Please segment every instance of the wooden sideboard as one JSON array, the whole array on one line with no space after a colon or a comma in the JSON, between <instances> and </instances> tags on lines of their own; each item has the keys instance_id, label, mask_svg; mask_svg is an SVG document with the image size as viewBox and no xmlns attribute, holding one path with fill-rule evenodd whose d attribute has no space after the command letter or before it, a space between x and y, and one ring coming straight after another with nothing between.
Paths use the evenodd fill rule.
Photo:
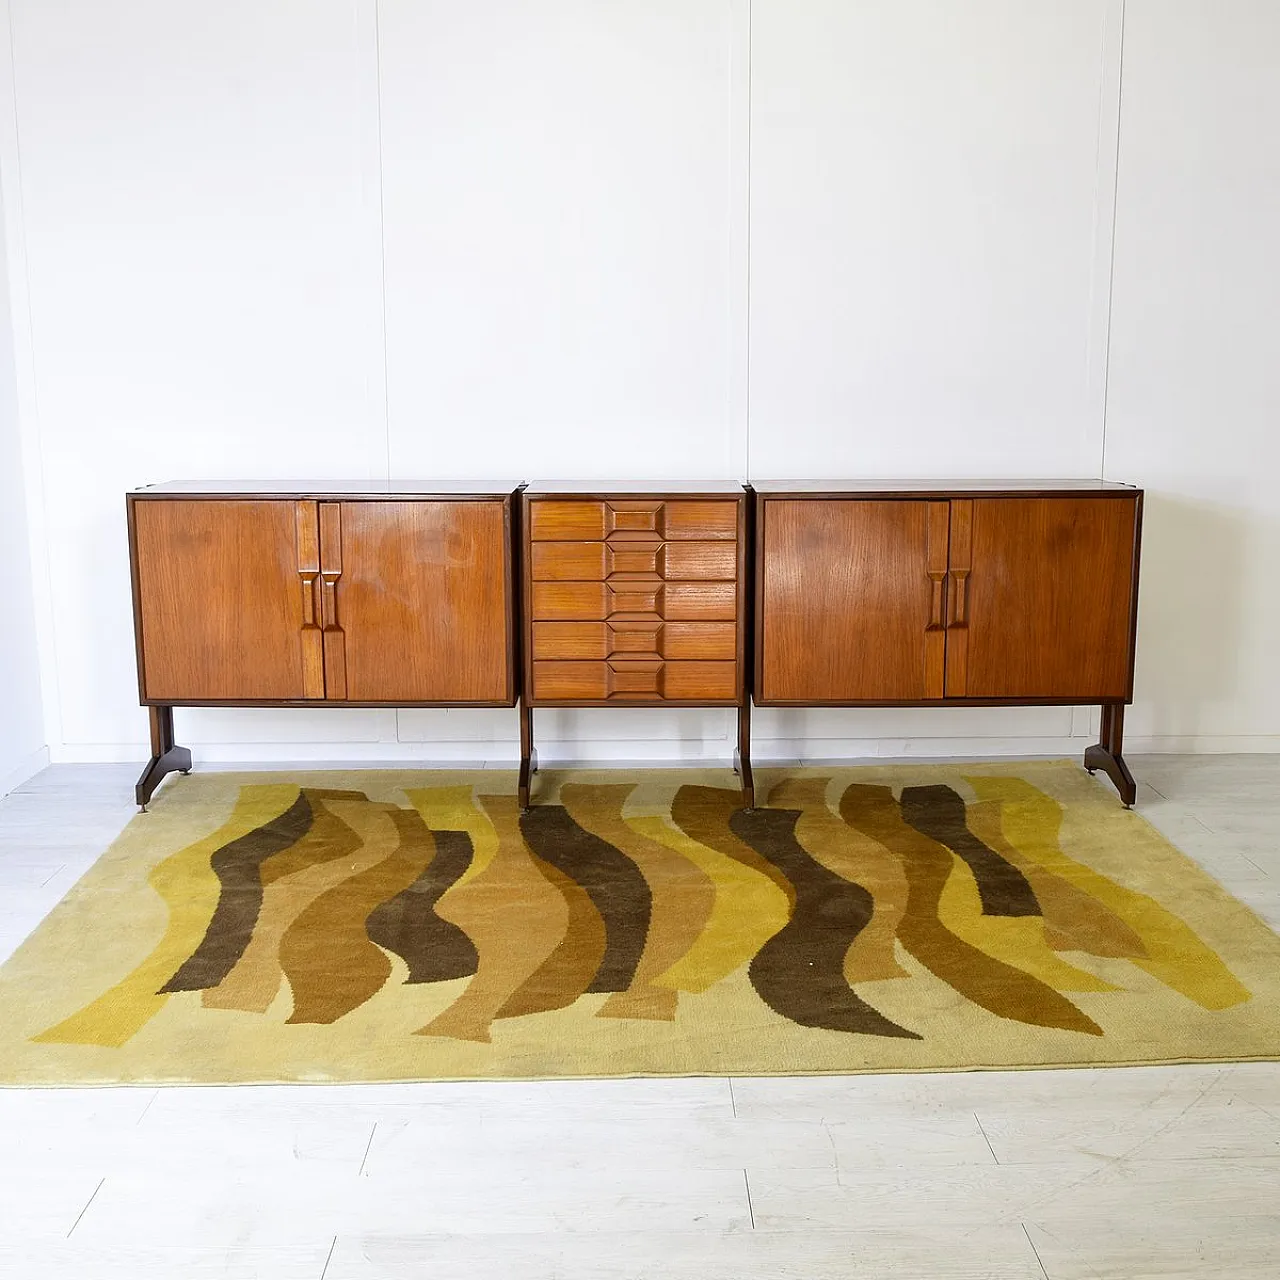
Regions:
<instances>
[{"instance_id":1,"label":"wooden sideboard","mask_svg":"<svg viewBox=\"0 0 1280 1280\"><path fill-rule=\"evenodd\" d=\"M941 488L908 482L757 481L753 697L758 706L1101 705L1101 742L1086 752L1085 767L1106 772L1129 807L1137 790L1122 755L1124 706L1132 701L1142 493L1128 486L1098 481L969 482Z\"/></svg>"},{"instance_id":2,"label":"wooden sideboard","mask_svg":"<svg viewBox=\"0 0 1280 1280\"><path fill-rule=\"evenodd\" d=\"M137 785L137 802L143 807L167 772L190 770L190 753L174 744L172 710L174 706L512 706L517 699L513 487L404 488L358 483L300 487L159 485L128 494L127 502L140 699L151 714L152 758Z\"/></svg>"},{"instance_id":3,"label":"wooden sideboard","mask_svg":"<svg viewBox=\"0 0 1280 1280\"><path fill-rule=\"evenodd\" d=\"M947 486L910 482L763 481L756 484L547 483L525 486L163 485L127 495L140 699L150 710L152 757L136 788L143 807L166 774L191 768L190 752L173 741L174 706L512 706L520 701L519 803L527 808L535 768L532 709L543 707L691 706L736 708L743 804L754 805L750 750L750 706L1096 705L1102 708L1100 742L1084 753L1085 768L1105 771L1128 806L1137 792L1122 754L1124 707L1132 701L1142 497L1138 489L1103 481L977 481Z\"/></svg>"},{"instance_id":4,"label":"wooden sideboard","mask_svg":"<svg viewBox=\"0 0 1280 1280\"><path fill-rule=\"evenodd\" d=\"M519 787L520 804L528 806L530 773L536 768L531 713L536 707L673 706L733 706L739 711L739 750L736 762L747 808L754 804L749 755L749 703L746 695L748 493L741 484L636 486L553 482L533 485L522 494L524 689L521 712L522 754Z\"/></svg>"}]
</instances>

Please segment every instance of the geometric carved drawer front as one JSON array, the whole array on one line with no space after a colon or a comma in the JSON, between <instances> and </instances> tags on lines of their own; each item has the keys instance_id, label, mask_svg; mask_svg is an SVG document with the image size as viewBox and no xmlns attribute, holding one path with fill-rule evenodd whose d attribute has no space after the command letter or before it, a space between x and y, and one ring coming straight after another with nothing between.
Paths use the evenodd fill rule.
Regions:
<instances>
[{"instance_id":1,"label":"geometric carved drawer front","mask_svg":"<svg viewBox=\"0 0 1280 1280\"><path fill-rule=\"evenodd\" d=\"M628 540L623 542L583 541L536 542L531 545L531 575L537 581L624 580L655 577L666 580L731 580L737 575L737 541L671 542Z\"/></svg>"},{"instance_id":2,"label":"geometric carved drawer front","mask_svg":"<svg viewBox=\"0 0 1280 1280\"><path fill-rule=\"evenodd\" d=\"M533 658L561 660L651 658L734 661L736 654L736 630L733 622L677 622L633 621L553 622L535 622L533 629Z\"/></svg>"},{"instance_id":3,"label":"geometric carved drawer front","mask_svg":"<svg viewBox=\"0 0 1280 1280\"><path fill-rule=\"evenodd\" d=\"M532 616L535 621L603 621L607 620L734 621L737 616L737 586L733 581L665 583L658 581L642 582L536 582L532 583Z\"/></svg>"},{"instance_id":4,"label":"geometric carved drawer front","mask_svg":"<svg viewBox=\"0 0 1280 1280\"><path fill-rule=\"evenodd\" d=\"M533 661L533 698L541 700L600 701L620 702L631 701L733 701L736 696L736 663L732 661L674 661L625 659L608 661Z\"/></svg>"},{"instance_id":5,"label":"geometric carved drawer front","mask_svg":"<svg viewBox=\"0 0 1280 1280\"><path fill-rule=\"evenodd\" d=\"M530 503L530 538L533 542L552 541L607 541L611 543L638 540L661 541L735 540L737 535L738 500L621 500L610 502L591 500L536 499Z\"/></svg>"}]
</instances>

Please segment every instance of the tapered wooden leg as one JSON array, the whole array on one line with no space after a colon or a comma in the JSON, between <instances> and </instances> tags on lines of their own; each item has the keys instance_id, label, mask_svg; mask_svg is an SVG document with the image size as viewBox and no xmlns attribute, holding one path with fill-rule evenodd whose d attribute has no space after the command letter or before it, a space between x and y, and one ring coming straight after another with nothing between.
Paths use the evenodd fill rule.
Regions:
<instances>
[{"instance_id":1,"label":"tapered wooden leg","mask_svg":"<svg viewBox=\"0 0 1280 1280\"><path fill-rule=\"evenodd\" d=\"M1109 704L1102 707L1102 718L1099 744L1087 748L1084 757L1084 767L1092 774L1099 768L1108 776L1115 786L1125 807L1131 809L1136 801L1136 783L1123 757L1123 734L1124 706L1119 704Z\"/></svg>"},{"instance_id":2,"label":"tapered wooden leg","mask_svg":"<svg viewBox=\"0 0 1280 1280\"><path fill-rule=\"evenodd\" d=\"M755 807L754 783L750 755L750 699L745 699L738 709L738 744L734 754L734 769L740 778L742 791L743 807L749 810Z\"/></svg>"},{"instance_id":3,"label":"tapered wooden leg","mask_svg":"<svg viewBox=\"0 0 1280 1280\"><path fill-rule=\"evenodd\" d=\"M530 808L530 782L532 774L537 771L537 754L533 744L532 709L522 700L519 707L521 747L521 757L518 780L518 802L521 812Z\"/></svg>"},{"instance_id":4,"label":"tapered wooden leg","mask_svg":"<svg viewBox=\"0 0 1280 1280\"><path fill-rule=\"evenodd\" d=\"M152 755L135 788L135 795L140 811L145 812L152 796L164 777L173 772L189 773L192 763L190 751L174 744L173 711L172 706L150 706L149 711Z\"/></svg>"}]
</instances>

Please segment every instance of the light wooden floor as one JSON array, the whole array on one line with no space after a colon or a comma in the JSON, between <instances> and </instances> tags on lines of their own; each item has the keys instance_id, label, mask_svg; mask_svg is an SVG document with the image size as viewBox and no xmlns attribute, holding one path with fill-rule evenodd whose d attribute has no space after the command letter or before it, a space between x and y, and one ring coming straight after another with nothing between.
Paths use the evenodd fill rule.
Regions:
<instances>
[{"instance_id":1,"label":"light wooden floor","mask_svg":"<svg viewBox=\"0 0 1280 1280\"><path fill-rule=\"evenodd\" d=\"M0 1091L0 1277L346 1280L357 1277L554 1280L828 1280L832 1277L1033 1280L1280 1277L1280 1064L1224 1066L875 1077L321 1087ZM1161 757L1135 758L1141 811L1246 902L1280 928L1280 757ZM132 768L59 765L0 802L0 956L7 956L131 818Z\"/></svg>"}]
</instances>

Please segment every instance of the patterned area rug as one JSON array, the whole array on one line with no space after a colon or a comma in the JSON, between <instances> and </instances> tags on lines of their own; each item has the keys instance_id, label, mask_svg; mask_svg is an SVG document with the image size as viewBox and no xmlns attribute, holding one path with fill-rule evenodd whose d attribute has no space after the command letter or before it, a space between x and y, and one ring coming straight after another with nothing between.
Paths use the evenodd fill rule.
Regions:
<instances>
[{"instance_id":1,"label":"patterned area rug","mask_svg":"<svg viewBox=\"0 0 1280 1280\"><path fill-rule=\"evenodd\" d=\"M508 773L205 774L171 780L0 972L0 1083L321 1081L925 1070L1280 1058L1280 938L1074 763L759 770L763 809L743 811L724 771L551 772L537 777L539 805L521 816Z\"/></svg>"}]
</instances>

